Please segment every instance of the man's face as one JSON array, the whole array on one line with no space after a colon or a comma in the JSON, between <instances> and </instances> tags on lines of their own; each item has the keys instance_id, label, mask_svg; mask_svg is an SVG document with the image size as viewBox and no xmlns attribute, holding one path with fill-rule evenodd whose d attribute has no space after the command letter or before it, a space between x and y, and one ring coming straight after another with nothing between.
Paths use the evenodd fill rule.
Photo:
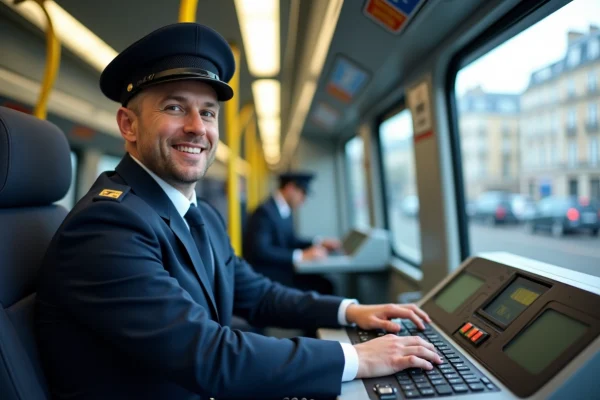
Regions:
<instances>
[{"instance_id":1,"label":"man's face","mask_svg":"<svg viewBox=\"0 0 600 400\"><path fill-rule=\"evenodd\" d=\"M129 140L128 151L146 166L167 182L176 187L188 186L195 183L204 176L208 168L215 159L218 141L218 119L219 105L215 91L207 84L197 81L188 80L161 84L146 89L129 106L134 109L137 117L132 125L134 140Z\"/></svg>"},{"instance_id":2,"label":"man's face","mask_svg":"<svg viewBox=\"0 0 600 400\"><path fill-rule=\"evenodd\" d=\"M299 208L304 202L306 197L305 191L296 185L296 184L292 182L288 184L290 187L289 193L290 191L289 202L290 208L295 209Z\"/></svg>"}]
</instances>

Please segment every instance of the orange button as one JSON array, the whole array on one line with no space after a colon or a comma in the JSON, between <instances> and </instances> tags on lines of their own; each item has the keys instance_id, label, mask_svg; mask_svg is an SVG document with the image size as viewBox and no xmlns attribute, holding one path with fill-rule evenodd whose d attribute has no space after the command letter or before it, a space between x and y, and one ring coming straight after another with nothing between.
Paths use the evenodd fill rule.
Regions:
<instances>
[{"instance_id":1,"label":"orange button","mask_svg":"<svg viewBox=\"0 0 600 400\"><path fill-rule=\"evenodd\" d=\"M470 338L470 339L472 342L476 342L482 335L483 337L483 333L482 331L478 331L475 335Z\"/></svg>"},{"instance_id":2,"label":"orange button","mask_svg":"<svg viewBox=\"0 0 600 400\"><path fill-rule=\"evenodd\" d=\"M472 329L472 325L471 323L467 323L460 329L460 333L463 334L465 334L471 327Z\"/></svg>"},{"instance_id":3,"label":"orange button","mask_svg":"<svg viewBox=\"0 0 600 400\"><path fill-rule=\"evenodd\" d=\"M467 338L471 338L472 337L479 332L479 329L475 327L473 327L466 335Z\"/></svg>"}]
</instances>

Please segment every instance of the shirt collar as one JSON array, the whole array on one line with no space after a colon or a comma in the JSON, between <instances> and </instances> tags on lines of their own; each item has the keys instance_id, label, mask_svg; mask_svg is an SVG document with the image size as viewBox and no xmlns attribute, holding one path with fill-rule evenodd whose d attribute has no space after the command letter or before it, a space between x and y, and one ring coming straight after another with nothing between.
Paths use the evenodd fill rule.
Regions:
<instances>
[{"instance_id":1,"label":"shirt collar","mask_svg":"<svg viewBox=\"0 0 600 400\"><path fill-rule=\"evenodd\" d=\"M273 196L274 200L279 212L280 216L285 219L286 218L290 216L291 212L291 210L288 204L279 191L276 191L274 195Z\"/></svg>"},{"instance_id":2,"label":"shirt collar","mask_svg":"<svg viewBox=\"0 0 600 400\"><path fill-rule=\"evenodd\" d=\"M144 165L139 160L132 156L130 157L143 168L158 184L169 198L175 207L177 211L181 216L183 218L189 209L191 204L197 205L197 199L195 191L191 200L186 197L181 192L165 181L149 169Z\"/></svg>"}]
</instances>

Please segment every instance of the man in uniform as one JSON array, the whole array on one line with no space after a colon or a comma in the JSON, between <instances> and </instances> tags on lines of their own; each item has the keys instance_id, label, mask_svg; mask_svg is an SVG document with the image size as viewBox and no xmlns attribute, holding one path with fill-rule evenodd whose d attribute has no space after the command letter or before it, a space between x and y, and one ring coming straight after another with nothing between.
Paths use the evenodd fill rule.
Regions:
<instances>
[{"instance_id":1,"label":"man in uniform","mask_svg":"<svg viewBox=\"0 0 600 400\"><path fill-rule=\"evenodd\" d=\"M36 307L37 343L53 399L227 399L270 399L286 397L330 397L339 393L342 381L361 377L390 374L405 367L433 368L430 362L440 361L430 345L418 338L403 338L391 335L356 345L307 338L279 339L229 329L233 312L256 325L266 324L295 327L337 326L354 323L363 328L399 329L388 318L409 317L422 326L428 315L414 306L386 305L368 306L331 296L321 296L286 288L256 273L232 251L223 222L215 210L195 197L194 187L215 158L220 104L234 95L227 83L235 71L234 59L228 43L216 32L199 24L184 23L166 26L140 39L115 58L102 73L99 85L106 96L122 105L117 112L117 122L128 152L114 171L103 173L63 222L49 246L40 273Z\"/></svg>"},{"instance_id":2,"label":"man in uniform","mask_svg":"<svg viewBox=\"0 0 600 400\"><path fill-rule=\"evenodd\" d=\"M301 261L319 260L327 257L327 253L340 248L340 240L327 238L321 240L317 238L307 239L298 237L294 231L292 211L297 210L305 201L307 195L310 191L310 184L314 177L312 173L300 172L288 172L279 176L279 188L273 195L253 211L246 224L243 243L243 253L245 260L249 262L256 271L282 284L304 290L314 290L321 294L334 294L333 285L327 278L316 274L295 274L295 264Z\"/></svg>"}]
</instances>

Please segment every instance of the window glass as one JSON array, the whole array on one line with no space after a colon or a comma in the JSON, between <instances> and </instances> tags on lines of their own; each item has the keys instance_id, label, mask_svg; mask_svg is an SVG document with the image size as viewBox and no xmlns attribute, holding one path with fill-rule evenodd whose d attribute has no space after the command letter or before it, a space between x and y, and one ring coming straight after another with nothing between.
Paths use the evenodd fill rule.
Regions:
<instances>
[{"instance_id":1,"label":"window glass","mask_svg":"<svg viewBox=\"0 0 600 400\"><path fill-rule=\"evenodd\" d=\"M99 175L104 172L107 171L113 171L119 163L121 161L122 157L118 157L110 155L105 154L101 156L97 166L97 175Z\"/></svg>"},{"instance_id":2,"label":"window glass","mask_svg":"<svg viewBox=\"0 0 600 400\"><path fill-rule=\"evenodd\" d=\"M345 146L346 169L348 174L348 184L350 192L350 215L352 225L358 227L365 227L369 226L368 200L367 196L365 171L364 148L363 139L357 136L347 142Z\"/></svg>"},{"instance_id":3,"label":"window glass","mask_svg":"<svg viewBox=\"0 0 600 400\"><path fill-rule=\"evenodd\" d=\"M73 208L76 199L75 190L77 178L77 156L75 152L70 153L72 172L71 179L71 183L68 191L64 197L60 200L55 203L64 207L69 211Z\"/></svg>"},{"instance_id":4,"label":"window glass","mask_svg":"<svg viewBox=\"0 0 600 400\"><path fill-rule=\"evenodd\" d=\"M388 225L392 236L394 251L399 255L412 261L419 265L421 261L420 228L419 217L419 199L417 193L413 138L413 124L409 109L405 109L400 112L384 120L379 127L379 135L385 185L388 221ZM475 102L475 107L479 109L480 105Z\"/></svg>"},{"instance_id":5,"label":"window glass","mask_svg":"<svg viewBox=\"0 0 600 400\"><path fill-rule=\"evenodd\" d=\"M600 58L589 58L600 37L600 3L596 0L574 0L460 69L456 77L454 94L457 102L457 120L469 237L469 250L471 254L488 251L504 251L592 274L599 275L600 255L597 236L600 229L600 210L586 208L590 198L596 195L600 172L597 131L589 125L598 121L600 91L580 90L597 86L595 72L600 70ZM580 212L566 214L570 208L558 207L569 202ZM541 207L554 210L552 217L544 217ZM471 104L483 103L487 105L485 113ZM472 131L475 126L487 134L479 136ZM561 99L557 102L555 93L561 92ZM515 102L515 109L507 105L509 101Z\"/></svg>"}]
</instances>

